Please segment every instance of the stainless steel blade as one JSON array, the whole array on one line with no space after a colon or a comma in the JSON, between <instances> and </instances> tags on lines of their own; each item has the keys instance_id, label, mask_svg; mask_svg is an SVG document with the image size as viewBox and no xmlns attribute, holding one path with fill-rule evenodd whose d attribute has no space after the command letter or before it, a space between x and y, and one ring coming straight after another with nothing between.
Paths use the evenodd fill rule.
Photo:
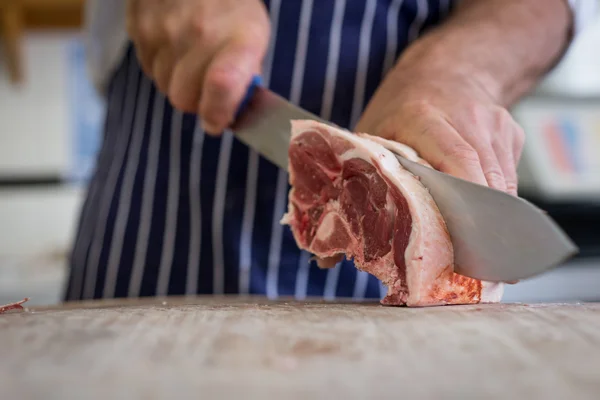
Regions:
<instances>
[{"instance_id":1,"label":"stainless steel blade","mask_svg":"<svg viewBox=\"0 0 600 400\"><path fill-rule=\"evenodd\" d=\"M525 200L433 170L398 156L399 162L408 170L420 178L422 183L427 187L439 208L449 230L455 253L455 272L466 276L491 281L513 281L525 279L543 272L559 264L576 253L577 248L555 223L544 212ZM285 99L263 87L256 87L245 108L231 128L238 139L278 166L288 170L288 150L290 142L290 119L310 119L336 126L290 103Z\"/></svg>"},{"instance_id":2,"label":"stainless steel blade","mask_svg":"<svg viewBox=\"0 0 600 400\"><path fill-rule=\"evenodd\" d=\"M397 155L398 159L402 166L418 177L433 197L447 225L453 244L455 255L455 272L470 277L491 281L513 281L526 279L551 269L571 257L578 252L577 247L549 216L528 201L493 189L472 183L426 167Z\"/></svg>"},{"instance_id":3,"label":"stainless steel blade","mask_svg":"<svg viewBox=\"0 0 600 400\"><path fill-rule=\"evenodd\" d=\"M315 120L332 125L332 123L324 120L309 112L292 104L282 97L263 87L257 87L252 97L249 101L243 112L236 120L231 129L238 139L281 168L288 170L288 151L291 135L291 128L290 121L294 119L306 119Z\"/></svg>"}]
</instances>

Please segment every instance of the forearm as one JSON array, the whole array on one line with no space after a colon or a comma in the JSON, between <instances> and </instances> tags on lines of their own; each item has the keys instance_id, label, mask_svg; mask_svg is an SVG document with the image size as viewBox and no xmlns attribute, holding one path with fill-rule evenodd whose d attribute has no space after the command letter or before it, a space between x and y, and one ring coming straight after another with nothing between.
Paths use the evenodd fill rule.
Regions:
<instances>
[{"instance_id":1,"label":"forearm","mask_svg":"<svg viewBox=\"0 0 600 400\"><path fill-rule=\"evenodd\" d=\"M411 80L422 79L441 82L445 79L464 79L487 93L497 104L508 107L533 87L540 78L560 59L571 38L572 16L566 0L464 0L449 20L414 43L406 50L394 68L393 75Z\"/></svg>"}]
</instances>

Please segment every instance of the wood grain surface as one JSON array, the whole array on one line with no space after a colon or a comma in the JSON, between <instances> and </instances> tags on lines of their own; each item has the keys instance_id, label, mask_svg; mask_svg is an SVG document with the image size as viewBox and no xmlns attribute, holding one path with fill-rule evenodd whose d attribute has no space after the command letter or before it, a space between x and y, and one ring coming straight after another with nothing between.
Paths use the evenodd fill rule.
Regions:
<instances>
[{"instance_id":1,"label":"wood grain surface","mask_svg":"<svg viewBox=\"0 0 600 400\"><path fill-rule=\"evenodd\" d=\"M0 398L5 399L180 399L196 398L311 399L600 399L600 304L558 304L536 305L514 304L455 306L415 309L387 307L374 303L267 301L255 298L146 299L142 301L74 303L63 307L34 309L0 316Z\"/></svg>"}]
</instances>

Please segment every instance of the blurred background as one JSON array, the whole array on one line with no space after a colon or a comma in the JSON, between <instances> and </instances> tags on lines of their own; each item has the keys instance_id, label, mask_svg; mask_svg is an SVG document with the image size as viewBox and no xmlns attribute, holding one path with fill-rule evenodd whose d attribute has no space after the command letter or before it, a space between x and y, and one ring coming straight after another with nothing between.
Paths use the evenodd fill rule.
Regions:
<instances>
[{"instance_id":1,"label":"blurred background","mask_svg":"<svg viewBox=\"0 0 600 400\"><path fill-rule=\"evenodd\" d=\"M30 296L32 305L54 304L60 301L66 274L68 252L88 177L93 167L103 120L104 106L91 84L85 65L85 37L82 31L84 0L0 0L0 180L0 304ZM539 86L535 92L516 106L512 112L527 134L527 141L520 169L521 195L546 210L566 231L581 249L580 255L554 271L506 288L505 302L549 302L600 301L600 50L600 15L589 15L593 25L579 36L564 59Z\"/></svg>"}]
</instances>

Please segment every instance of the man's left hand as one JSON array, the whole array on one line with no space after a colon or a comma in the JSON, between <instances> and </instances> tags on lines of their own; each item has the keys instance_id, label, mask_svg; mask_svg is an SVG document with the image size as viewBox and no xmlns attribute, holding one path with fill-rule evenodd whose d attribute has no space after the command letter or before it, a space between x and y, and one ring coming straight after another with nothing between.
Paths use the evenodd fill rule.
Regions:
<instances>
[{"instance_id":1,"label":"man's left hand","mask_svg":"<svg viewBox=\"0 0 600 400\"><path fill-rule=\"evenodd\" d=\"M465 77L450 79L418 77L411 77L398 71L392 71L387 77L373 97L358 124L354 130L398 141L412 147L437 170L512 194L517 195L517 168L524 142L524 132L505 108L497 105L481 86Z\"/></svg>"}]
</instances>

